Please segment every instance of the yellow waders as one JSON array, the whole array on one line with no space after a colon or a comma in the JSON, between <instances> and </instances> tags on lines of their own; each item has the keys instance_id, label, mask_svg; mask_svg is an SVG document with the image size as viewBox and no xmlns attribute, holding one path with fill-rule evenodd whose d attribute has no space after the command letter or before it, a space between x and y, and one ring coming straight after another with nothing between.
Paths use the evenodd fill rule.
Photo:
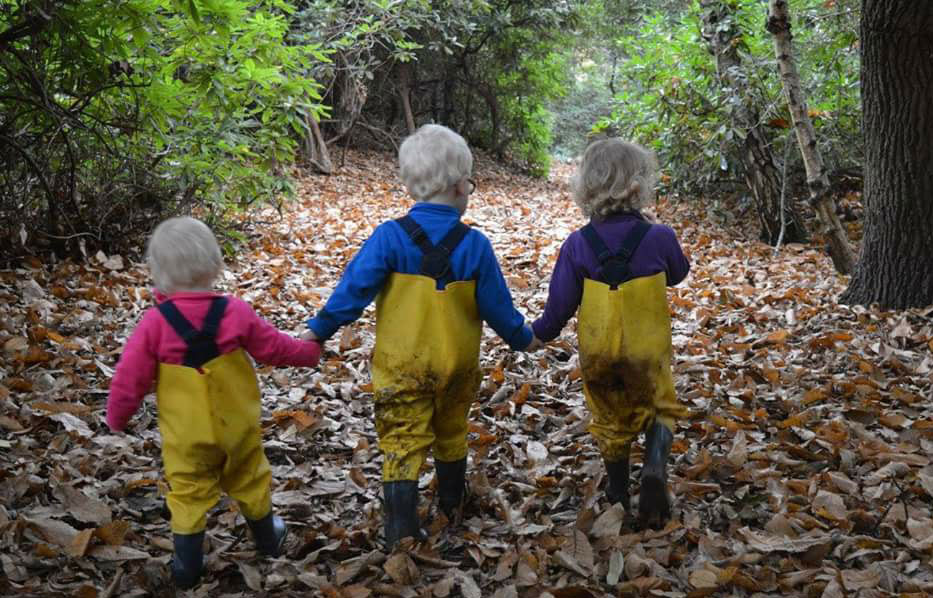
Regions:
<instances>
[{"instance_id":1,"label":"yellow waders","mask_svg":"<svg viewBox=\"0 0 933 598\"><path fill-rule=\"evenodd\" d=\"M159 364L157 388L158 421L162 439L162 453L165 471L171 490L167 498L173 533L192 534L205 530L207 512L216 504L222 489L236 500L243 515L250 520L262 519L271 511L270 486L271 472L261 444L260 414L260 393L252 364L243 350L239 349L208 361L200 368L169 364Z\"/></svg>"},{"instance_id":2,"label":"yellow waders","mask_svg":"<svg viewBox=\"0 0 933 598\"><path fill-rule=\"evenodd\" d=\"M383 478L385 482L416 480L431 447L436 460L455 461L467 455L467 418L481 380L478 359L482 326L475 300L476 281L461 281L450 283L442 290L437 290L435 279L422 275L392 273L377 299L376 342L372 366L376 427L380 448L384 455Z\"/></svg>"},{"instance_id":3,"label":"yellow waders","mask_svg":"<svg viewBox=\"0 0 933 598\"><path fill-rule=\"evenodd\" d=\"M688 414L686 408L676 400L671 369L671 325L666 293L666 274L662 272L651 276L630 279L613 290L608 284L585 278L578 320L579 347L585 399L593 417L590 429L604 458L612 462L628 456L632 440L655 419L672 429L675 420Z\"/></svg>"}]
</instances>

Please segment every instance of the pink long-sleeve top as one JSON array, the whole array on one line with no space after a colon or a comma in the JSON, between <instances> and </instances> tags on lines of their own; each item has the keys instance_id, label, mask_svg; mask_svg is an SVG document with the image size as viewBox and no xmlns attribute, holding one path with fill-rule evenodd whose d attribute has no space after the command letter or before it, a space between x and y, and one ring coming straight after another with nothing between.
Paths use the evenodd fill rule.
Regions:
<instances>
[{"instance_id":1,"label":"pink long-sleeve top","mask_svg":"<svg viewBox=\"0 0 933 598\"><path fill-rule=\"evenodd\" d=\"M107 424L112 430L120 431L125 428L129 419L138 409L146 393L150 391L156 376L159 363L182 365L187 345L154 306L147 310L126 344L110 386L107 408ZM319 362L322 347L317 342L300 340L280 331L257 315L249 303L228 295L228 302L215 339L221 356L241 347L259 362L270 365L284 365L312 367ZM212 300L220 294L212 292L178 292L167 297L156 292L157 302L171 299L187 320L198 330L202 327Z\"/></svg>"}]
</instances>

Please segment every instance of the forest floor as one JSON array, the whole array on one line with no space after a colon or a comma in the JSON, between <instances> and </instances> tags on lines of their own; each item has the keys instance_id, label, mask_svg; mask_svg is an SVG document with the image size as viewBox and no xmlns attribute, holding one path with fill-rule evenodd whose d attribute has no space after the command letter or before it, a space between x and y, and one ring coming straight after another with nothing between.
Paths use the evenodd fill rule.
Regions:
<instances>
[{"instance_id":1,"label":"forest floor","mask_svg":"<svg viewBox=\"0 0 933 598\"><path fill-rule=\"evenodd\" d=\"M693 264L688 280L670 291L677 391L692 413L676 430L670 479L676 498L674 518L664 530L641 530L603 498L603 466L587 429L573 325L539 354L513 353L486 329L481 357L485 378L471 418L470 500L461 526L444 526L435 509L430 461L421 476L422 514L432 538L420 546L386 555L381 545L380 464L373 424L368 360L373 344L373 310L330 342L318 370L261 368L265 447L273 468L273 502L292 528L285 558L258 560L242 519L227 499L210 514L208 575L191 596L478 597L741 596L926 596L933 592L933 400L933 309L888 312L836 303L846 283L816 247L793 245L775 251L745 236L707 201L660 202L657 217L675 228ZM125 338L151 301L145 267L128 257L97 254L80 263L31 260L0 276L0 595L98 597L171 596L166 567L171 555L170 527L162 515L162 478L154 401L148 399L125 435L111 434L103 421L108 382ZM278 327L295 332L323 304L348 260L376 225L409 207L390 156L350 152L339 175L303 177L295 203L253 215L245 247L230 259L221 287L244 298ZM548 181L528 179L482 159L476 167L477 188L465 217L490 238L520 309L531 319L541 313L553 264L563 239L584 221L567 194L565 164ZM634 491L636 497L641 448L635 447Z\"/></svg>"}]
</instances>

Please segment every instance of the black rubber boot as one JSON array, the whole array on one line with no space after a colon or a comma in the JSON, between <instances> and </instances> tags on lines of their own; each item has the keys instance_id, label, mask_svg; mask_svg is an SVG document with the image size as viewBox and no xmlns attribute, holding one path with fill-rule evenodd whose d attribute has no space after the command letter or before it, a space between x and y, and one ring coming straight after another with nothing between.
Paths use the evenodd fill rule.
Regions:
<instances>
[{"instance_id":1,"label":"black rubber boot","mask_svg":"<svg viewBox=\"0 0 933 598\"><path fill-rule=\"evenodd\" d=\"M641 475L641 489L639 501L639 512L642 523L657 528L663 527L669 519L671 514L671 506L667 483L667 462L669 457L673 436L672 431L656 420L646 431L645 460Z\"/></svg>"},{"instance_id":2,"label":"black rubber boot","mask_svg":"<svg viewBox=\"0 0 933 598\"><path fill-rule=\"evenodd\" d=\"M171 565L172 576L176 586L181 589L189 589L195 586L200 580L203 570L203 551L204 531L193 534L174 534L174 554Z\"/></svg>"},{"instance_id":3,"label":"black rubber boot","mask_svg":"<svg viewBox=\"0 0 933 598\"><path fill-rule=\"evenodd\" d=\"M287 534L287 527L285 523L282 519L270 512L268 515L258 520L251 520L247 519L247 523L252 532L257 549L262 555L270 557L275 557L279 556Z\"/></svg>"},{"instance_id":4,"label":"black rubber boot","mask_svg":"<svg viewBox=\"0 0 933 598\"><path fill-rule=\"evenodd\" d=\"M630 497L629 493L630 473L630 461L628 457L623 458L612 462L605 459L605 464L608 476L606 495L611 505L612 504L620 503L627 513L630 509Z\"/></svg>"},{"instance_id":5,"label":"black rubber boot","mask_svg":"<svg viewBox=\"0 0 933 598\"><path fill-rule=\"evenodd\" d=\"M423 540L417 512L418 492L417 481L409 481L404 481L383 482L384 504L384 524L386 548L391 551L402 538L413 537L417 540Z\"/></svg>"},{"instance_id":6,"label":"black rubber boot","mask_svg":"<svg viewBox=\"0 0 933 598\"><path fill-rule=\"evenodd\" d=\"M437 479L437 492L439 507L449 521L453 522L457 516L464 499L465 487L465 478L467 458L465 457L457 461L447 462L435 460L435 464Z\"/></svg>"}]
</instances>

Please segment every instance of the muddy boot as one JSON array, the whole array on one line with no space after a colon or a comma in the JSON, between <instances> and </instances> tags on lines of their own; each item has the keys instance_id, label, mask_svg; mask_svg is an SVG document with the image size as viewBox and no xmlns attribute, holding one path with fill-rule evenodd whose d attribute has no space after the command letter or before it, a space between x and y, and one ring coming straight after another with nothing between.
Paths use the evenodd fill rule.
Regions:
<instances>
[{"instance_id":1,"label":"muddy boot","mask_svg":"<svg viewBox=\"0 0 933 598\"><path fill-rule=\"evenodd\" d=\"M176 586L180 589L189 589L195 586L200 580L203 569L203 542L205 533L203 531L195 534L174 534L174 554L171 564L172 577Z\"/></svg>"},{"instance_id":2,"label":"muddy boot","mask_svg":"<svg viewBox=\"0 0 933 598\"><path fill-rule=\"evenodd\" d=\"M284 521L270 511L268 515L258 520L251 520L247 519L247 523L253 535L258 552L264 556L271 557L275 557L279 556L287 534L287 527Z\"/></svg>"},{"instance_id":3,"label":"muddy boot","mask_svg":"<svg viewBox=\"0 0 933 598\"><path fill-rule=\"evenodd\" d=\"M450 522L454 522L463 503L465 487L465 477L467 458L465 457L459 460L450 462L435 461L437 480L437 492L439 507Z\"/></svg>"},{"instance_id":4,"label":"muddy boot","mask_svg":"<svg viewBox=\"0 0 933 598\"><path fill-rule=\"evenodd\" d=\"M418 496L418 488L417 481L405 481L383 482L384 504L384 522L386 549L391 551L402 538L413 537L417 540L423 539L417 512Z\"/></svg>"},{"instance_id":5,"label":"muddy boot","mask_svg":"<svg viewBox=\"0 0 933 598\"><path fill-rule=\"evenodd\" d=\"M605 464L608 476L606 495L610 504L620 503L628 514L630 507L629 483L630 479L630 461L627 456L616 461L611 461L605 460Z\"/></svg>"},{"instance_id":6,"label":"muddy boot","mask_svg":"<svg viewBox=\"0 0 933 598\"><path fill-rule=\"evenodd\" d=\"M667 462L669 457L673 436L672 431L659 422L655 420L648 429L646 435L644 464L641 475L641 488L639 502L639 514L643 524L659 529L665 525L670 518L671 510L671 504L667 484Z\"/></svg>"}]
</instances>

